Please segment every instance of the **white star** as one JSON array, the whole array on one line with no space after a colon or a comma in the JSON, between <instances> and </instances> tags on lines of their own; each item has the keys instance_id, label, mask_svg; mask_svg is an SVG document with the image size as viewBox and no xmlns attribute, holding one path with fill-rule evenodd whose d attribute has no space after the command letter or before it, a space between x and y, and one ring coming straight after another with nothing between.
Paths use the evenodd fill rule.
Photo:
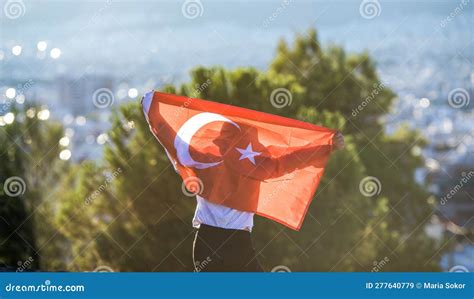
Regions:
<instances>
[{"instance_id":1,"label":"white star","mask_svg":"<svg viewBox=\"0 0 474 299\"><path fill-rule=\"evenodd\" d=\"M251 163L256 164L255 160L255 156L257 156L261 154L260 152L255 152L253 151L251 143L249 143L246 149L244 149L236 148L236 150L240 152L242 154L239 160L248 159L249 159Z\"/></svg>"}]
</instances>

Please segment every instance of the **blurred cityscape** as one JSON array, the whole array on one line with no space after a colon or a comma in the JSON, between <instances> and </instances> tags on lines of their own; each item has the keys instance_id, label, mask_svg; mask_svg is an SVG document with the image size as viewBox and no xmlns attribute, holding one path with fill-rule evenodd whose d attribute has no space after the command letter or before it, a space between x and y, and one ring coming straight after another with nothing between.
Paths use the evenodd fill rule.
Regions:
<instances>
[{"instance_id":1,"label":"blurred cityscape","mask_svg":"<svg viewBox=\"0 0 474 299\"><path fill-rule=\"evenodd\" d=\"M221 65L228 67L251 66L265 70L280 38L290 38L296 32L303 32L312 26L316 28L325 47L335 43L350 52L366 51L376 60L382 81L398 95L396 105L386 115L387 132L393 132L404 123L419 130L429 143L425 149L413 147L412 152L424 156L426 167L419 170L415 179L421 184L427 183L439 201L438 210L427 228L428 233L437 239L448 233L458 239L457 246L441 260L445 270L459 263L474 271L474 220L474 154L474 104L468 100L473 99L473 4L464 7L463 12L448 20L446 16L458 6L458 1L381 2L382 11L379 17L369 20L362 18L359 12L359 2L333 2L327 1L291 3L275 18L266 21L261 15L271 16L279 4L274 2L265 2L223 5L218 2L203 2L204 12L202 17L193 20L183 17L180 2L153 3L148 1L114 1L74 3L76 9L70 10L71 4L54 1L25 2L26 11L21 20L2 18L0 25L0 92L3 103L0 127L15 120L7 110L13 100L20 104L32 99L44 106L42 113L44 119L51 118L61 122L67 130L63 144L68 145L69 154L60 157L78 162L87 159L98 159L102 153L102 145L106 143L111 109L102 109L93 103L93 94L100 89L111 90L112 107L134 100L148 90L168 84L177 84L186 80L190 69L198 65ZM465 101L461 104L448 101L454 95Z\"/></svg>"}]
</instances>

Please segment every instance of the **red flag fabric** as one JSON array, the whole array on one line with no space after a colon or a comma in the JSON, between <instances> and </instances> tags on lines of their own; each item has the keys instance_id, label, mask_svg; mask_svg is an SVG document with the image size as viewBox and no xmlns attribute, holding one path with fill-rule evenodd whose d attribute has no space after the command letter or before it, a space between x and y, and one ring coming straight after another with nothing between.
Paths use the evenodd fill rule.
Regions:
<instances>
[{"instance_id":1,"label":"red flag fabric","mask_svg":"<svg viewBox=\"0 0 474 299\"><path fill-rule=\"evenodd\" d=\"M165 149L169 158L182 178L187 187L208 201L238 210L252 212L276 221L296 230L300 229L306 213L322 176L332 148L332 139L336 131L300 121L215 102L158 92L150 92L142 98L142 106L151 131Z\"/></svg>"}]
</instances>

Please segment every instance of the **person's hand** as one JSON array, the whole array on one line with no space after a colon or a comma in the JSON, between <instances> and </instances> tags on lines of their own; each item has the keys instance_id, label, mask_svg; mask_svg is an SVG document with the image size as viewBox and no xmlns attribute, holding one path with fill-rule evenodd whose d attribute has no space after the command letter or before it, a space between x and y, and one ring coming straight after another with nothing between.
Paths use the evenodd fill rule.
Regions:
<instances>
[{"instance_id":1,"label":"person's hand","mask_svg":"<svg viewBox=\"0 0 474 299\"><path fill-rule=\"evenodd\" d=\"M334 149L343 149L345 145L344 138L344 137L341 132L338 131L333 137L333 143Z\"/></svg>"}]
</instances>

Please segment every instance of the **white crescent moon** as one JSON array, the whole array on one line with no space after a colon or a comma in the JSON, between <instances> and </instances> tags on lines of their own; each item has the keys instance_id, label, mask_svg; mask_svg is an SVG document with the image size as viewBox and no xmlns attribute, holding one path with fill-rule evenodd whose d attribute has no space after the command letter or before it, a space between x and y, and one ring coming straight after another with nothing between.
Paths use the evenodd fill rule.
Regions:
<instances>
[{"instance_id":1,"label":"white crescent moon","mask_svg":"<svg viewBox=\"0 0 474 299\"><path fill-rule=\"evenodd\" d=\"M205 112L193 116L184 123L178 131L175 138L174 142L174 146L177 153L177 157L180 163L184 166L189 167L193 167L199 169L203 169L212 167L222 163L222 161L210 163L205 163L196 161L192 158L190 154L189 149L190 142L195 133L205 125L212 122L220 121L229 123L240 129L239 125L225 117L221 115L214 113Z\"/></svg>"}]
</instances>

